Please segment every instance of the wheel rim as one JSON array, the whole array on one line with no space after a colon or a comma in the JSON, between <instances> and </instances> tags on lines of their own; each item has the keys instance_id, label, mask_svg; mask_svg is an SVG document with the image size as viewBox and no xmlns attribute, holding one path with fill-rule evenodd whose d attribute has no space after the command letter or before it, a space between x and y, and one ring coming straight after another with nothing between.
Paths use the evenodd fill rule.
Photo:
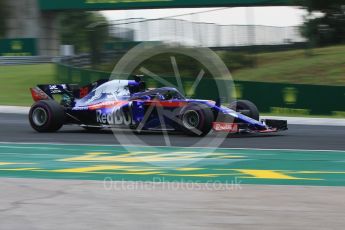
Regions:
<instances>
[{"instance_id":1,"label":"wheel rim","mask_svg":"<svg viewBox=\"0 0 345 230\"><path fill-rule=\"evenodd\" d=\"M197 128L198 124L199 126L200 119L199 115L196 111L192 110L189 110L185 112L183 116L183 124L186 128L190 129Z\"/></svg>"},{"instance_id":2,"label":"wheel rim","mask_svg":"<svg viewBox=\"0 0 345 230\"><path fill-rule=\"evenodd\" d=\"M32 115L32 119L35 125L39 126L43 126L46 122L48 118L47 113L43 108L42 108L39 107L34 110Z\"/></svg>"}]
</instances>

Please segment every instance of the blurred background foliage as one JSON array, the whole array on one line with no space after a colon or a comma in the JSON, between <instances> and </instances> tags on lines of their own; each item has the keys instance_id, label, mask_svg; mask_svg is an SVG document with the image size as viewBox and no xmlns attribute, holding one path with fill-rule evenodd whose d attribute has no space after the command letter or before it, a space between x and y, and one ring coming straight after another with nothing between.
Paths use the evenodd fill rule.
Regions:
<instances>
[{"instance_id":1,"label":"blurred background foliage","mask_svg":"<svg viewBox=\"0 0 345 230\"><path fill-rule=\"evenodd\" d=\"M79 11L77 12L64 12L59 15L59 32L62 45L63 44L73 45L75 48L75 52L78 53L90 52L93 48L100 49L103 45L109 38L108 33L108 22L106 18L101 14L97 12L87 12Z\"/></svg>"},{"instance_id":2,"label":"blurred background foliage","mask_svg":"<svg viewBox=\"0 0 345 230\"><path fill-rule=\"evenodd\" d=\"M1 38L5 35L6 29L6 21L7 17L6 4L5 0L0 0L0 38Z\"/></svg>"},{"instance_id":3,"label":"blurred background foliage","mask_svg":"<svg viewBox=\"0 0 345 230\"><path fill-rule=\"evenodd\" d=\"M345 43L345 0L297 0L296 2L300 5L306 8L309 12L309 17L305 18L305 22L301 28L302 35L306 37L313 46L321 46L338 44ZM312 17L312 13L316 12L321 12L323 15L316 17Z\"/></svg>"}]
</instances>

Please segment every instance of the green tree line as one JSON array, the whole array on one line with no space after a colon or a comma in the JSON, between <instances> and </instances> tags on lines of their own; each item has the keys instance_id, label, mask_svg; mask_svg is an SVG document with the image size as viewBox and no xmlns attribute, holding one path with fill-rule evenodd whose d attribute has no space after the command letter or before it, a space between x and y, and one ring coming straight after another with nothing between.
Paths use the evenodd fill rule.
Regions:
<instances>
[{"instance_id":1,"label":"green tree line","mask_svg":"<svg viewBox=\"0 0 345 230\"><path fill-rule=\"evenodd\" d=\"M0 38L4 37L6 32L6 20L7 18L6 7L7 9L6 5L6 1L4 0L0 0Z\"/></svg>"},{"instance_id":2,"label":"green tree line","mask_svg":"<svg viewBox=\"0 0 345 230\"><path fill-rule=\"evenodd\" d=\"M345 0L295 0L296 3L306 8L309 13L309 17L306 18L301 30L302 35L307 38L314 46L322 46L336 44L345 43ZM321 12L323 15L316 17L312 17L312 14L316 12Z\"/></svg>"},{"instance_id":3,"label":"green tree line","mask_svg":"<svg viewBox=\"0 0 345 230\"><path fill-rule=\"evenodd\" d=\"M74 46L77 53L90 52L94 49L101 49L103 44L108 38L108 22L106 18L101 14L97 12L67 12L59 14L59 29L60 39L62 44L69 44Z\"/></svg>"}]
</instances>

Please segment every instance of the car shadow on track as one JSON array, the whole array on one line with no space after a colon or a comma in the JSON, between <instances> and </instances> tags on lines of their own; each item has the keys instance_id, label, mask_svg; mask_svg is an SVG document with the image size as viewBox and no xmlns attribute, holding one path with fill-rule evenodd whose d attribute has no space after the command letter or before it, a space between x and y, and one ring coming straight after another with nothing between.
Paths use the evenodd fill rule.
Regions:
<instances>
[{"instance_id":1,"label":"car shadow on track","mask_svg":"<svg viewBox=\"0 0 345 230\"><path fill-rule=\"evenodd\" d=\"M87 130L75 128L71 129L63 129L59 131L59 133L80 134L86 135L91 134L97 134L104 135L115 134L113 135L119 134L134 135L139 137L144 136L142 137L151 136L162 136L164 133L160 131L143 131L140 133L135 133L130 130L113 131L109 129L96 130L96 131ZM228 133L227 138L235 139L242 138L265 138L274 137L285 136L285 134L279 133L271 133L259 134L247 133L243 133L241 134L229 134ZM201 138L199 137L195 137L186 135L182 133L176 132L169 132L168 134L169 136L180 137L185 137L193 139ZM210 134L205 137L215 137L215 133L210 133Z\"/></svg>"}]
</instances>

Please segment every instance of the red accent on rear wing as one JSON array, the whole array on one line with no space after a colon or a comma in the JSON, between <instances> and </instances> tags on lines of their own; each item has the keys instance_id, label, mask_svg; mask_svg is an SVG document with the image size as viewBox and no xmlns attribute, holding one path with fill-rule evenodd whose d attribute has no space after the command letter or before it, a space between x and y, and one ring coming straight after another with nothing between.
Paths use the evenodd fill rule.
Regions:
<instances>
[{"instance_id":1,"label":"red accent on rear wing","mask_svg":"<svg viewBox=\"0 0 345 230\"><path fill-rule=\"evenodd\" d=\"M87 96L90 90L88 86L86 86L79 89L79 98L82 98L86 96L86 94Z\"/></svg>"},{"instance_id":2,"label":"red accent on rear wing","mask_svg":"<svg viewBox=\"0 0 345 230\"><path fill-rule=\"evenodd\" d=\"M30 88L31 94L34 101L46 100L50 99L48 95L43 91L40 88L36 87L34 88Z\"/></svg>"}]
</instances>

